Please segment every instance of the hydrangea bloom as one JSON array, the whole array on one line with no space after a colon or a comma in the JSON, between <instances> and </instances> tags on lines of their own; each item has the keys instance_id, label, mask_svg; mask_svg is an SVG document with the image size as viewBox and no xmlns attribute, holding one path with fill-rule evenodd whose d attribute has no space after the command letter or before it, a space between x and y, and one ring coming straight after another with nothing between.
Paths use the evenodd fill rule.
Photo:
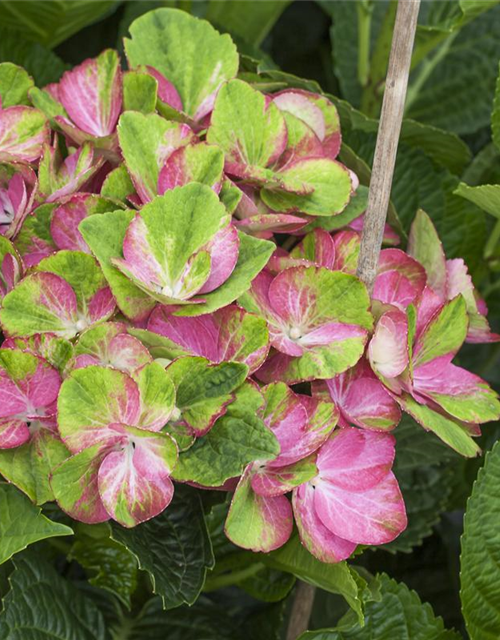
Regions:
<instances>
[{"instance_id":1,"label":"hydrangea bloom","mask_svg":"<svg viewBox=\"0 0 500 640\"><path fill-rule=\"evenodd\" d=\"M73 518L90 524L112 519L129 528L158 515L169 505L178 482L232 493L224 531L232 542L244 548L268 552L287 544L295 524L304 547L320 561L332 563L347 559L359 545L380 545L392 541L407 526L404 502L393 469L397 427L403 410L465 457L477 455L478 426L500 416L499 399L483 380L452 362L464 342L496 341L463 260L447 260L429 216L419 211L411 229L407 252L397 247L399 235L387 224L373 293L356 277L367 192L352 169L339 161L341 134L338 112L328 96L295 88L247 82L238 75L239 56L229 36L179 10L159 9L134 21L124 47L129 68L123 73L118 53L109 50L64 73L58 84L28 90L32 106L14 104L0 110L0 320L4 340L0 350L0 473L38 504L53 500ZM300 384L301 394L288 385Z\"/></svg>"}]
</instances>

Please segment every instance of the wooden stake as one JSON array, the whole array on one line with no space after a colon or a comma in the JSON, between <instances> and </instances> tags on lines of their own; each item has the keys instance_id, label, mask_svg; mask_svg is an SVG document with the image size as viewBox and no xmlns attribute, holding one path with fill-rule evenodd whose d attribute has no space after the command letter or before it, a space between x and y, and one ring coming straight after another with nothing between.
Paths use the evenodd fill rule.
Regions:
<instances>
[{"instance_id":1,"label":"wooden stake","mask_svg":"<svg viewBox=\"0 0 500 640\"><path fill-rule=\"evenodd\" d=\"M311 614L314 601L315 591L315 587L302 581L298 581L295 591L294 600L292 608L287 633L286 640L295 640L307 630L309 621Z\"/></svg>"},{"instance_id":2,"label":"wooden stake","mask_svg":"<svg viewBox=\"0 0 500 640\"><path fill-rule=\"evenodd\" d=\"M357 275L364 282L371 294L376 275L384 228L390 197L393 175L405 101L420 0L399 0L397 10L382 106L370 183L367 209L362 233Z\"/></svg>"},{"instance_id":3,"label":"wooden stake","mask_svg":"<svg viewBox=\"0 0 500 640\"><path fill-rule=\"evenodd\" d=\"M357 274L371 293L375 279L389 202L397 150L403 115L413 46L420 3L420 0L399 0L398 4L380 120L370 183L368 203L363 228ZM288 627L286 640L295 640L307 629L314 601L315 587L299 581L296 590Z\"/></svg>"}]
</instances>

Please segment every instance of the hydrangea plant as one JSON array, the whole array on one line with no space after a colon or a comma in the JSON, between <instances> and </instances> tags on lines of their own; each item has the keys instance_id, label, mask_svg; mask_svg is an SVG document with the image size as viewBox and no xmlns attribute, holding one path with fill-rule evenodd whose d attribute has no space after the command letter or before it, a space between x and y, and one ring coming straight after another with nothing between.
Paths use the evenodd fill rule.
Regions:
<instances>
[{"instance_id":1,"label":"hydrangea plant","mask_svg":"<svg viewBox=\"0 0 500 640\"><path fill-rule=\"evenodd\" d=\"M321 563L339 564L362 547L388 544L406 529L405 503L393 470L395 436L403 411L464 457L476 456L481 424L500 418L499 399L486 382L453 362L464 342L500 341L487 324L486 310L461 259L447 260L430 216L418 211L407 244L387 225L373 292L356 275L363 221L360 183L355 170L338 160L342 141L338 110L326 96L294 87L283 89L239 72L239 57L233 41L206 23L177 10L161 8L136 19L125 42L126 70L116 51L107 51L64 73L59 83L29 90L29 101L0 109L0 324L4 338L0 351L0 473L37 505L53 500L71 519L92 525L110 520L128 529L160 516L187 484L203 495L218 495L224 510L226 537L235 546L269 555L299 537L301 545Z\"/></svg>"}]
</instances>

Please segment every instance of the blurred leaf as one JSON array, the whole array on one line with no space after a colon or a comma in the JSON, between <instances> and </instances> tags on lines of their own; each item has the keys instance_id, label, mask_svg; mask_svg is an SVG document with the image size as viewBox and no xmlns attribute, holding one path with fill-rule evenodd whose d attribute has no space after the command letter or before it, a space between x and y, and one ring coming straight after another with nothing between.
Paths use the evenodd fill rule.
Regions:
<instances>
[{"instance_id":1,"label":"blurred leaf","mask_svg":"<svg viewBox=\"0 0 500 640\"><path fill-rule=\"evenodd\" d=\"M493 141L499 151L500 149L500 65L499 67L499 72L497 77L495 93L494 104L492 115L492 127Z\"/></svg>"},{"instance_id":2,"label":"blurred leaf","mask_svg":"<svg viewBox=\"0 0 500 640\"><path fill-rule=\"evenodd\" d=\"M471 640L497 640L500 635L500 592L498 588L500 577L500 530L498 525L500 518L500 501L498 490L500 479L500 444L496 443L493 449L487 455L484 467L480 470L467 506L462 544L461 567L461 597L463 613Z\"/></svg>"},{"instance_id":3,"label":"blurred leaf","mask_svg":"<svg viewBox=\"0 0 500 640\"><path fill-rule=\"evenodd\" d=\"M0 615L0 636L6 640L47 640L51 639L78 640L105 640L106 634L103 618L96 605L68 581L63 578L41 556L30 552L14 558L15 569L9 578L11 588L3 600L4 609Z\"/></svg>"},{"instance_id":4,"label":"blurred leaf","mask_svg":"<svg viewBox=\"0 0 500 640\"><path fill-rule=\"evenodd\" d=\"M75 559L91 576L89 580L90 584L105 589L114 594L129 608L131 596L137 587L137 562L134 556L121 544L110 538L110 530L107 524L95 525L86 525L79 523L76 529L75 541L69 555L71 559Z\"/></svg>"},{"instance_id":5,"label":"blurred leaf","mask_svg":"<svg viewBox=\"0 0 500 640\"><path fill-rule=\"evenodd\" d=\"M18 66L8 62L4 62L0 64L0 95L2 108L7 108L16 105L29 105L28 91L33 87L33 81L24 69Z\"/></svg>"},{"instance_id":6,"label":"blurred leaf","mask_svg":"<svg viewBox=\"0 0 500 640\"><path fill-rule=\"evenodd\" d=\"M119 0L45 0L41 2L21 2L14 0L0 0L0 21L3 27L10 30L18 31L20 37L40 43L51 48L56 46L86 26L99 20L118 7Z\"/></svg>"},{"instance_id":7,"label":"blurred leaf","mask_svg":"<svg viewBox=\"0 0 500 640\"><path fill-rule=\"evenodd\" d=\"M37 507L13 485L1 483L0 488L0 564L4 562L33 543L45 539L57 536L73 535L73 530L66 525L54 522L42 515L41 509Z\"/></svg>"},{"instance_id":8,"label":"blurred leaf","mask_svg":"<svg viewBox=\"0 0 500 640\"><path fill-rule=\"evenodd\" d=\"M361 628L355 621L350 613L343 618L336 629L315 631L309 631L300 636L300 640L459 640L460 636L455 631L445 630L442 619L435 616L430 605L421 601L417 594L402 583L398 583L382 573L379 577L381 589L381 600L368 602L365 611L365 626Z\"/></svg>"},{"instance_id":9,"label":"blurred leaf","mask_svg":"<svg viewBox=\"0 0 500 640\"><path fill-rule=\"evenodd\" d=\"M453 193L471 202L490 214L497 218L500 218L500 185L484 185L472 187L462 182L458 186Z\"/></svg>"},{"instance_id":10,"label":"blurred leaf","mask_svg":"<svg viewBox=\"0 0 500 640\"><path fill-rule=\"evenodd\" d=\"M263 1L247 0L210 0L205 18L222 29L252 45L259 46L270 31L283 12L292 0L267 0Z\"/></svg>"},{"instance_id":11,"label":"blurred leaf","mask_svg":"<svg viewBox=\"0 0 500 640\"><path fill-rule=\"evenodd\" d=\"M200 499L195 490L177 484L172 502L162 514L132 529L126 529L115 523L112 524L112 538L123 545L137 558L140 568L148 572L155 592L162 597L165 609L174 608L184 603L194 604L203 586L208 568L213 566L214 560Z\"/></svg>"},{"instance_id":12,"label":"blurred leaf","mask_svg":"<svg viewBox=\"0 0 500 640\"><path fill-rule=\"evenodd\" d=\"M406 111L407 116L423 123L429 124L453 131L461 135L473 133L490 124L491 103L493 99L498 68L497 62L500 56L500 40L498 36L498 21L500 17L500 7L496 6L487 12L443 40L443 35L438 36L442 42L438 49L413 72L407 94ZM495 3L470 3L470 6L483 9L491 7ZM442 4L450 7L450 2Z\"/></svg>"},{"instance_id":13,"label":"blurred leaf","mask_svg":"<svg viewBox=\"0 0 500 640\"><path fill-rule=\"evenodd\" d=\"M265 567L254 575L239 582L237 585L254 598L260 600L267 602L278 602L284 599L289 593L293 587L296 581L295 576Z\"/></svg>"},{"instance_id":14,"label":"blurred leaf","mask_svg":"<svg viewBox=\"0 0 500 640\"><path fill-rule=\"evenodd\" d=\"M11 30L7 30L3 24L0 28L0 62L11 62L25 68L28 73L32 76L38 86L43 86L52 82L57 82L67 66L64 63L58 56L48 49L37 43L27 41Z\"/></svg>"}]
</instances>

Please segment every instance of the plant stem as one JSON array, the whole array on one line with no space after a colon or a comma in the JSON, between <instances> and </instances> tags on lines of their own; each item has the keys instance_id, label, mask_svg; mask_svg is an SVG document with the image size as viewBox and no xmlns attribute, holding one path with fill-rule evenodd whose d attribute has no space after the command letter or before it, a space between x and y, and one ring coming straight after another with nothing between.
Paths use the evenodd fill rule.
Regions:
<instances>
[{"instance_id":1,"label":"plant stem","mask_svg":"<svg viewBox=\"0 0 500 640\"><path fill-rule=\"evenodd\" d=\"M220 588L236 584L247 578L251 577L263 569L265 565L262 563L255 563L250 566L238 571L235 571L212 577L208 577L203 590L206 592L213 591Z\"/></svg>"},{"instance_id":2,"label":"plant stem","mask_svg":"<svg viewBox=\"0 0 500 640\"><path fill-rule=\"evenodd\" d=\"M314 602L315 592L316 587L298 580L295 592L294 600L287 631L286 640L296 640L307 630Z\"/></svg>"},{"instance_id":3,"label":"plant stem","mask_svg":"<svg viewBox=\"0 0 500 640\"><path fill-rule=\"evenodd\" d=\"M370 47L371 23L373 7L370 0L358 0L357 5L358 37L358 80L362 87L366 86L369 80L370 64Z\"/></svg>"},{"instance_id":4,"label":"plant stem","mask_svg":"<svg viewBox=\"0 0 500 640\"><path fill-rule=\"evenodd\" d=\"M368 202L363 228L357 273L358 277L365 283L370 294L373 288L383 236L383 232L389 204L394 169L404 107L420 0L399 0L395 22L379 127L378 131L370 184Z\"/></svg>"}]
</instances>

